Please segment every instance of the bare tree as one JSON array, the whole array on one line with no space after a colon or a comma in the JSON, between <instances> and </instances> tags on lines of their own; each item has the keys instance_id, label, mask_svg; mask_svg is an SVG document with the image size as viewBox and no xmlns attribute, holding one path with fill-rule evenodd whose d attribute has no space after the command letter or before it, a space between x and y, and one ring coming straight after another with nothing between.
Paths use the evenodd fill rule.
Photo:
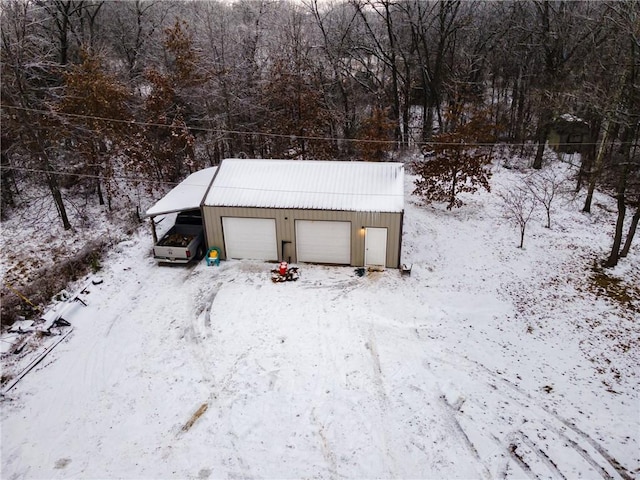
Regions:
<instances>
[{"instance_id":1,"label":"bare tree","mask_svg":"<svg viewBox=\"0 0 640 480\"><path fill-rule=\"evenodd\" d=\"M539 45L539 64L542 70L537 88L539 95L539 109L536 139L538 145L532 168L541 169L544 150L554 115L554 109L562 105L563 96L558 93L567 89L567 83L574 78L571 74L574 67L574 61L586 58L593 52L592 45L598 45L608 34L603 23L604 9L586 2L574 2L559 0L536 0L533 4L537 13L534 27L535 39Z\"/></svg>"},{"instance_id":2,"label":"bare tree","mask_svg":"<svg viewBox=\"0 0 640 480\"><path fill-rule=\"evenodd\" d=\"M60 168L57 164L58 148L54 140L57 126L51 115L52 111L48 103L56 86L59 82L59 68L55 61L55 52L48 43L33 35L32 26L41 20L31 4L27 2L15 1L4 3L0 11L2 47L1 52L2 77L1 88L2 101L3 137L13 137L17 145L14 151L27 160L20 167L36 170L38 177L42 177L46 186L50 192L63 226L67 231L71 227L58 178Z\"/></svg>"},{"instance_id":3,"label":"bare tree","mask_svg":"<svg viewBox=\"0 0 640 480\"><path fill-rule=\"evenodd\" d=\"M623 142L619 153L618 180L616 191L616 200L618 212L612 247L609 255L605 263L606 267L615 267L620 259L628 254L638 223L640 216L640 158L637 139L639 124L639 116L635 115L635 125L627 125L626 132L635 132L624 135L629 138L629 142ZM636 211L631 221L624 246L621 250L627 203L636 203ZM635 138L633 148L631 138ZM635 196L635 202L630 201Z\"/></svg>"},{"instance_id":4,"label":"bare tree","mask_svg":"<svg viewBox=\"0 0 640 480\"><path fill-rule=\"evenodd\" d=\"M498 193L500 200L501 198L504 217L510 222L519 227L520 235L520 241L519 248L523 248L526 227L536 207L536 200L531 190L525 185L520 184L504 190Z\"/></svg>"},{"instance_id":5,"label":"bare tree","mask_svg":"<svg viewBox=\"0 0 640 480\"><path fill-rule=\"evenodd\" d=\"M635 203L637 208L640 161L638 154L638 146L640 130L640 70L638 66L640 58L640 5L636 2L617 2L609 5L609 19L619 33L619 44L615 52L618 56L618 64L615 70L619 75L615 91L609 98L611 103L605 111L604 134L600 144L594 167L589 178L589 187L583 211L589 211L594 188L600 174L607 166L612 172L618 213L611 251L605 263L606 268L617 266L622 251L627 254L638 223L632 219L627 241L621 251L627 204ZM634 196L636 201L631 201Z\"/></svg>"},{"instance_id":6,"label":"bare tree","mask_svg":"<svg viewBox=\"0 0 640 480\"><path fill-rule=\"evenodd\" d=\"M319 74L326 103L331 111L334 124L333 134L336 138L337 147L341 156L350 157L354 154L353 144L350 140L354 138L358 124L358 115L361 103L361 98L357 71L351 67L351 52L355 43L354 34L356 30L358 13L346 3L331 4L317 0L310 0L307 4L318 29L319 53L318 64L326 63L327 67L320 70Z\"/></svg>"},{"instance_id":7,"label":"bare tree","mask_svg":"<svg viewBox=\"0 0 640 480\"><path fill-rule=\"evenodd\" d=\"M452 60L455 56L455 47L459 32L464 25L464 21L460 13L462 3L458 0L437 2L425 2L418 0L409 3L407 10L420 73L421 95L423 117L422 119L423 127L422 140L430 141L433 131L434 116L436 114L441 131L443 125L442 108L445 94L444 87L453 70Z\"/></svg>"},{"instance_id":8,"label":"bare tree","mask_svg":"<svg viewBox=\"0 0 640 480\"><path fill-rule=\"evenodd\" d=\"M631 245L637 230L638 224L640 220L640 193L636 201L635 212L631 220L629 227L624 245L619 255L620 258L623 258L627 256L630 250Z\"/></svg>"},{"instance_id":9,"label":"bare tree","mask_svg":"<svg viewBox=\"0 0 640 480\"><path fill-rule=\"evenodd\" d=\"M173 2L136 0L124 2L107 2L104 13L105 19L105 29L109 37L109 42L115 53L124 61L126 74L129 80L133 82L140 81L145 68L150 68L161 56L161 33L169 14L179 5Z\"/></svg>"},{"instance_id":10,"label":"bare tree","mask_svg":"<svg viewBox=\"0 0 640 480\"><path fill-rule=\"evenodd\" d=\"M538 171L524 179L525 186L530 190L536 201L545 208L547 222L545 228L551 228L551 216L552 204L560 192L562 187L566 182L566 176L559 174L555 168L551 167L546 169Z\"/></svg>"}]
</instances>

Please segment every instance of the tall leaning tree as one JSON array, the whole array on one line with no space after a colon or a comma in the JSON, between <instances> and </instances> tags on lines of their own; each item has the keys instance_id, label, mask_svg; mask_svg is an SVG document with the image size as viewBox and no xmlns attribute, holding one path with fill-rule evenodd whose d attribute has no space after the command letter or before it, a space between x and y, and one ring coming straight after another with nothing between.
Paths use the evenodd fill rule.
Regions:
<instances>
[{"instance_id":1,"label":"tall leaning tree","mask_svg":"<svg viewBox=\"0 0 640 480\"><path fill-rule=\"evenodd\" d=\"M640 217L640 152L638 148L640 137L640 7L637 2L620 2L610 4L611 19L619 29L621 37L621 44L619 64L622 72L618 89L612 103L612 109L608 112L606 132L612 132L608 135L618 137L612 152L615 183L615 193L618 213L611 250L605 264L606 268L616 266L620 258L626 256L629 251ZM624 247L622 244L627 204L634 205L636 210L631 220ZM588 193L592 194L592 183L590 182ZM606 136L602 140L602 146L606 145Z\"/></svg>"},{"instance_id":2,"label":"tall leaning tree","mask_svg":"<svg viewBox=\"0 0 640 480\"><path fill-rule=\"evenodd\" d=\"M17 0L4 3L0 13L2 48L0 53L2 72L1 93L2 103L3 155L12 166L33 173L33 178L43 181L51 195L58 215L65 230L72 229L63 197L59 175L65 171L59 154L61 145L55 140L57 125L50 105L62 81L63 66L59 62L64 52L55 41L45 36L47 32L35 29L49 20L44 11L27 2ZM13 139L11 147L5 148L7 139Z\"/></svg>"}]
</instances>

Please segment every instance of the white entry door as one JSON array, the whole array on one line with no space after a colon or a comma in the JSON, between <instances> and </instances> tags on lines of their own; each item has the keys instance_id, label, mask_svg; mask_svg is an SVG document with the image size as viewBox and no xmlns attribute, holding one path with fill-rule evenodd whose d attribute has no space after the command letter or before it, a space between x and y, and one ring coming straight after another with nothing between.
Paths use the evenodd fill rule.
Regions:
<instances>
[{"instance_id":1,"label":"white entry door","mask_svg":"<svg viewBox=\"0 0 640 480\"><path fill-rule=\"evenodd\" d=\"M278 261L275 219L250 218L230 217L223 217L223 232L227 259L253 259L269 261Z\"/></svg>"},{"instance_id":2,"label":"white entry door","mask_svg":"<svg viewBox=\"0 0 640 480\"><path fill-rule=\"evenodd\" d=\"M366 228L365 237L365 266L372 266L385 267L386 263L387 243L387 228Z\"/></svg>"},{"instance_id":3,"label":"white entry door","mask_svg":"<svg viewBox=\"0 0 640 480\"><path fill-rule=\"evenodd\" d=\"M350 265L351 261L351 223L338 221L317 221L295 220L297 261L301 262Z\"/></svg>"}]
</instances>

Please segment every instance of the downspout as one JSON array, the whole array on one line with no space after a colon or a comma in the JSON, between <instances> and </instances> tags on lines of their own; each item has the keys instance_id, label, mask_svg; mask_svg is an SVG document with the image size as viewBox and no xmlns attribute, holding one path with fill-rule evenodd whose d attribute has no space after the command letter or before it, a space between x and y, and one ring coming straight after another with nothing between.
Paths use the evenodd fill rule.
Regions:
<instances>
[{"instance_id":1,"label":"downspout","mask_svg":"<svg viewBox=\"0 0 640 480\"><path fill-rule=\"evenodd\" d=\"M397 266L396 268L400 269L401 267L402 242L403 231L403 227L404 211L403 211L401 212L400 213L400 227L399 236L398 255Z\"/></svg>"}]
</instances>

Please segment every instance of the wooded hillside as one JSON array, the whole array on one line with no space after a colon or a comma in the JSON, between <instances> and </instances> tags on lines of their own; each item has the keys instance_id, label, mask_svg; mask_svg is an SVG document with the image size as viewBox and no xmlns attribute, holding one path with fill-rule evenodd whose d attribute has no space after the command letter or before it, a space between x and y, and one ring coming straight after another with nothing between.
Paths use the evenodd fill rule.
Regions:
<instances>
[{"instance_id":1,"label":"wooded hillside","mask_svg":"<svg viewBox=\"0 0 640 480\"><path fill-rule=\"evenodd\" d=\"M118 207L132 185L149 190L176 182L189 173L229 157L298 158L378 161L403 158L403 152L444 152L448 138L472 147L504 145L529 158L532 168L542 169L545 143L560 118L571 118L589 132L571 146L582 154L576 189L589 189L584 211L590 211L593 190L598 181L617 196L623 223L626 208L638 209L640 78L640 4L635 1L552 1L502 2L398 0L183 2L176 1L6 0L1 11L2 58L2 215L7 216L20 198L23 182L35 182L51 194L64 229L72 229L66 197L80 194L112 210ZM482 114L483 135L473 132L463 139L458 132L467 130L471 115Z\"/></svg>"}]
</instances>

